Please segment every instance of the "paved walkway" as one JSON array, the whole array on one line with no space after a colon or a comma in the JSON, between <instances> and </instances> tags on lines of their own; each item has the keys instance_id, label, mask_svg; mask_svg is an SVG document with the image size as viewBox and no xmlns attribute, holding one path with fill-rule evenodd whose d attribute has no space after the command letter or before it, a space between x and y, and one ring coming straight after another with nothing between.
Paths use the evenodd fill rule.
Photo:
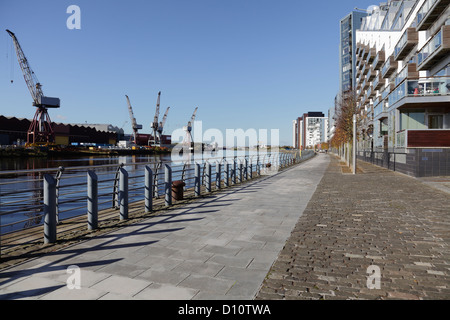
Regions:
<instances>
[{"instance_id":1,"label":"paved walkway","mask_svg":"<svg viewBox=\"0 0 450 320\"><path fill-rule=\"evenodd\" d=\"M321 155L313 159L275 175L234 187L179 208L112 232L29 261L18 266L0 271L0 299L201 299L254 299L272 264L276 260L322 177L329 163L329 156ZM78 278L82 289L69 289L78 283Z\"/></svg>"},{"instance_id":2,"label":"paved walkway","mask_svg":"<svg viewBox=\"0 0 450 320\"><path fill-rule=\"evenodd\" d=\"M364 173L355 175L342 173L337 158L331 155L331 164L277 260L271 269L256 299L450 299L450 197L448 193L428 185L429 180L435 185L440 179L417 179L413 178L362 162L357 163Z\"/></svg>"}]
</instances>

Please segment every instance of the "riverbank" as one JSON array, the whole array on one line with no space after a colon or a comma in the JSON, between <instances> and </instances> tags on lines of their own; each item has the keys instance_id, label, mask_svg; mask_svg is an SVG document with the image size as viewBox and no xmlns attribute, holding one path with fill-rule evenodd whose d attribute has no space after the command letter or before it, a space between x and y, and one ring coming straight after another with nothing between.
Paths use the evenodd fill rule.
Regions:
<instances>
[{"instance_id":1,"label":"riverbank","mask_svg":"<svg viewBox=\"0 0 450 320\"><path fill-rule=\"evenodd\" d=\"M110 156L133 155L153 155L168 154L172 151L166 147L158 147L131 149L126 148L120 149L105 149L89 147L69 147L65 148L55 147L54 148L50 147L8 147L9 148L0 149L0 158L16 158L39 157L64 157L98 155Z\"/></svg>"}]
</instances>

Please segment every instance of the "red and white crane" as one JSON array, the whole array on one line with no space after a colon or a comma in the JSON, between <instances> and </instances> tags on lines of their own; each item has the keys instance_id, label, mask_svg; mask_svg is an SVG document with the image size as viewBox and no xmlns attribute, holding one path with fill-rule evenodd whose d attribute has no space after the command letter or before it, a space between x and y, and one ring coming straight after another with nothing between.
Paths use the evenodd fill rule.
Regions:
<instances>
[{"instance_id":1,"label":"red and white crane","mask_svg":"<svg viewBox=\"0 0 450 320\"><path fill-rule=\"evenodd\" d=\"M37 109L28 131L27 136L27 145L36 145L50 143L54 142L54 132L52 128L52 123L47 110L49 108L60 108L60 99L44 96L41 83L38 80L35 74L32 70L14 33L9 30L5 31L12 37L14 44L17 57L27 86L33 99L33 104Z\"/></svg>"}]
</instances>

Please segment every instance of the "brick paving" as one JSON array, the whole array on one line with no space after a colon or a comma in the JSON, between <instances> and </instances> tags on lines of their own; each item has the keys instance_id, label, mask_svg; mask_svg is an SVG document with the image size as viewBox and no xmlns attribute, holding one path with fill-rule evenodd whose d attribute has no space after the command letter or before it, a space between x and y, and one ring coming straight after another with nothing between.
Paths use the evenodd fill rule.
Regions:
<instances>
[{"instance_id":1,"label":"brick paving","mask_svg":"<svg viewBox=\"0 0 450 320\"><path fill-rule=\"evenodd\" d=\"M450 299L450 256L449 252L450 230L450 197L448 193L431 187L416 179L362 162L357 163L362 172L356 175L343 173L338 158L331 155L331 163L275 263L270 270L256 296L256 300L306 299ZM376 274L369 273L368 266L378 266L380 273L380 281L376 283ZM379 283L379 288L368 289Z\"/></svg>"}]
</instances>

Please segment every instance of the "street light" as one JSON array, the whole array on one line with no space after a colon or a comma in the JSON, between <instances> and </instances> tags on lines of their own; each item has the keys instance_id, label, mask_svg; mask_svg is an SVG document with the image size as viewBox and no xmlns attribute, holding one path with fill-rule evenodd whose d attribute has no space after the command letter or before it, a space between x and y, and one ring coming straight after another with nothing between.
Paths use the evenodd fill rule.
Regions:
<instances>
[{"instance_id":1,"label":"street light","mask_svg":"<svg viewBox=\"0 0 450 320\"><path fill-rule=\"evenodd\" d=\"M353 174L356 174L356 114L353 114L353 150L352 154L353 166Z\"/></svg>"}]
</instances>

